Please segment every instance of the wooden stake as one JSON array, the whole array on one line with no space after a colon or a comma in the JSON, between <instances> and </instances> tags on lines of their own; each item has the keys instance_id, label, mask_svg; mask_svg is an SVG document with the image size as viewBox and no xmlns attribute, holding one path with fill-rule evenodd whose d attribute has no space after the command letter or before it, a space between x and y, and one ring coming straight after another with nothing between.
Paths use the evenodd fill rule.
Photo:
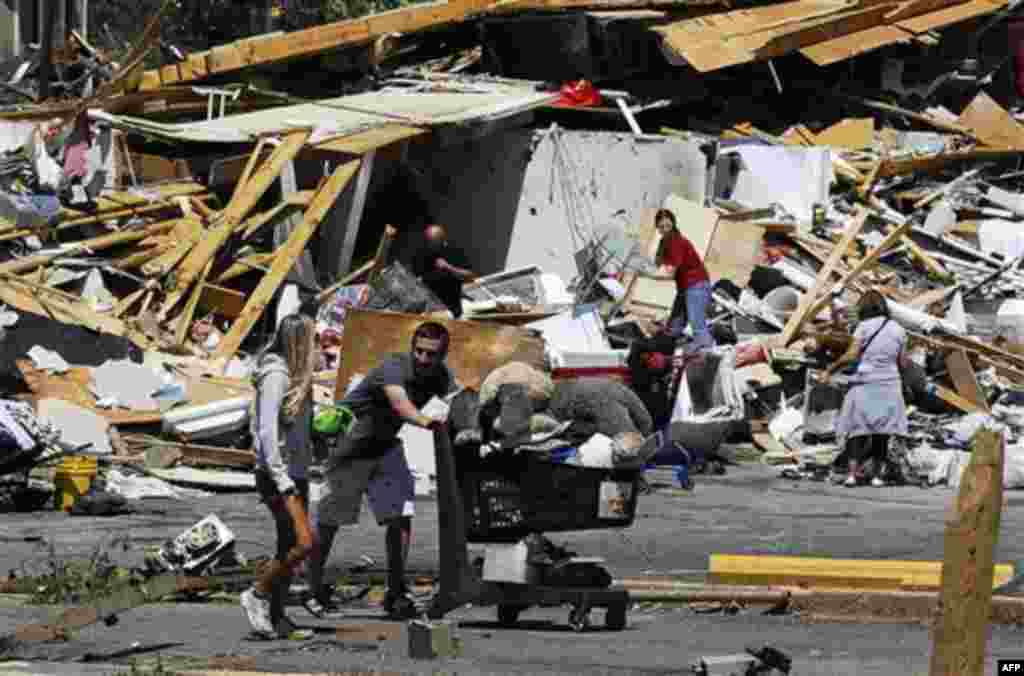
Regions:
<instances>
[{"instance_id":1,"label":"wooden stake","mask_svg":"<svg viewBox=\"0 0 1024 676\"><path fill-rule=\"evenodd\" d=\"M221 342L213 355L214 359L223 359L225 364L230 361L267 306L315 231L339 195L358 169L360 161L354 160L338 167L313 199L300 224L294 229L285 244L277 251L271 269L263 278L229 332Z\"/></svg>"},{"instance_id":2,"label":"wooden stake","mask_svg":"<svg viewBox=\"0 0 1024 676\"><path fill-rule=\"evenodd\" d=\"M1001 432L983 426L973 437L971 459L963 475L957 499L946 527L942 585L933 635L933 647L930 666L930 676L983 676L994 575L994 552L998 538L1003 497L1004 440Z\"/></svg>"},{"instance_id":3,"label":"wooden stake","mask_svg":"<svg viewBox=\"0 0 1024 676\"><path fill-rule=\"evenodd\" d=\"M379 244L378 249L374 257L373 262L368 281L370 285L374 284L386 264L390 248L397 233L397 229L391 225L387 225L383 236Z\"/></svg>"}]
</instances>

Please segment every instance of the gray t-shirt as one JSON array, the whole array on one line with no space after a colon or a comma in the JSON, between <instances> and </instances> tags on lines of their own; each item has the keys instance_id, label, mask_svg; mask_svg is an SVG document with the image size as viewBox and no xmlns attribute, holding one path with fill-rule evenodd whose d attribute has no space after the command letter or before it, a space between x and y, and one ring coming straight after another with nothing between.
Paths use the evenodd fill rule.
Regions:
<instances>
[{"instance_id":1,"label":"gray t-shirt","mask_svg":"<svg viewBox=\"0 0 1024 676\"><path fill-rule=\"evenodd\" d=\"M854 333L854 338L860 342L862 350L859 366L852 380L861 383L899 382L900 378L898 359L907 342L907 335L904 329L893 320L882 317L875 317L859 323ZM870 345L862 349L870 338Z\"/></svg>"},{"instance_id":2,"label":"gray t-shirt","mask_svg":"<svg viewBox=\"0 0 1024 676\"><path fill-rule=\"evenodd\" d=\"M385 386L394 385L403 387L412 403L418 408L422 408L434 396L442 397L455 390L456 385L454 377L446 365L442 365L436 374L419 379L415 375L412 354L406 353L391 355L369 373L340 403L351 409L356 417L356 421L346 438L339 441L338 452L340 456L373 457L385 454L394 442L404 422L394 411L384 391Z\"/></svg>"}]
</instances>

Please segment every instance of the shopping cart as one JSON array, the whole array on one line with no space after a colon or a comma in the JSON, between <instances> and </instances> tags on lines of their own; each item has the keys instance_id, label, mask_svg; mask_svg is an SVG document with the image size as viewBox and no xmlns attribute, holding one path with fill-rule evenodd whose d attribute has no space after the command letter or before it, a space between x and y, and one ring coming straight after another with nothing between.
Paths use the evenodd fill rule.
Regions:
<instances>
[{"instance_id":1,"label":"shopping cart","mask_svg":"<svg viewBox=\"0 0 1024 676\"><path fill-rule=\"evenodd\" d=\"M447 428L434 433L439 513L440 585L427 615L436 620L454 609L470 603L482 606L496 605L499 622L507 627L516 623L521 612L533 606L570 606L569 625L578 632L589 628L591 608L605 608L605 626L613 631L625 628L630 600L627 590L610 588L611 576L604 570L605 585L596 585L584 575L579 586L570 582L557 585L484 581L481 571L469 561L468 542L489 544L515 542L528 535L539 533L629 527L635 518L640 471L588 468L544 462L529 453L519 453L513 461L494 462L492 457L480 458L476 448L460 449L457 459Z\"/></svg>"}]
</instances>

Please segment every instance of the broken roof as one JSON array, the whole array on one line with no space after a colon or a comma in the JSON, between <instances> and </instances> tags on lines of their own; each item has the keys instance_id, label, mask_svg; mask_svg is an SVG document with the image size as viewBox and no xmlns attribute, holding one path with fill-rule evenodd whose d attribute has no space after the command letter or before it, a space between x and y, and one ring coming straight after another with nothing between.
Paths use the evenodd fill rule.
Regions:
<instances>
[{"instance_id":1,"label":"broken roof","mask_svg":"<svg viewBox=\"0 0 1024 676\"><path fill-rule=\"evenodd\" d=\"M928 31L1003 9L1007 4L998 0L919 0L912 2L877 2L869 0L796 0L790 2L708 15L679 21L651 29L663 36L662 49L669 61L676 65L690 65L702 73L730 66L773 58L798 50L818 65L828 65L895 42L911 40Z\"/></svg>"},{"instance_id":2,"label":"broken roof","mask_svg":"<svg viewBox=\"0 0 1024 676\"><path fill-rule=\"evenodd\" d=\"M310 102L198 122L165 124L128 116L115 116L97 111L91 112L95 118L107 121L117 128L172 140L214 143L233 143L254 141L262 136L298 128L311 128L315 130L311 143L321 147L329 145L333 139L349 138L355 135L369 135L393 141L423 133L427 127L505 118L553 102L558 93L538 92L528 88L490 83L483 85L446 85L431 82L430 88L446 87L449 91L423 91L412 89L387 88L379 91Z\"/></svg>"}]
</instances>

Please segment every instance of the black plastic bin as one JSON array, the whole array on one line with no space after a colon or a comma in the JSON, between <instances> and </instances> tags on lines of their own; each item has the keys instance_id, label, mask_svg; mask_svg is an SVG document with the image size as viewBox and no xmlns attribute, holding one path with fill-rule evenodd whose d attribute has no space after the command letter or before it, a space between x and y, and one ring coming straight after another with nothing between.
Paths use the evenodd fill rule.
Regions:
<instances>
[{"instance_id":1,"label":"black plastic bin","mask_svg":"<svg viewBox=\"0 0 1024 676\"><path fill-rule=\"evenodd\" d=\"M460 484L467 517L467 539L471 542L514 542L532 533L542 533L629 527L635 519L640 471L586 468L565 464L555 464L532 458L530 453L523 453L515 463L503 462L489 468L486 461L461 475Z\"/></svg>"}]
</instances>

